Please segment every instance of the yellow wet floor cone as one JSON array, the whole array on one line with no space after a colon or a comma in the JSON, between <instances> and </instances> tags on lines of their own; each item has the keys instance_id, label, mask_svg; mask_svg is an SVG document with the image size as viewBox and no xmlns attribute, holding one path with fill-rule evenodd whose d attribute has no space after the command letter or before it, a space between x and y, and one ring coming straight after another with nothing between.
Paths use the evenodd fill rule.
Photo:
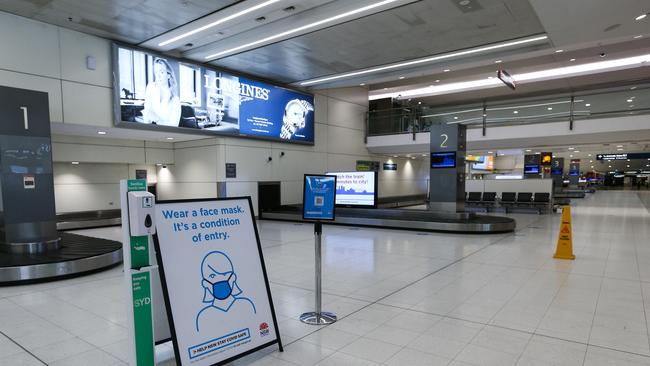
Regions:
<instances>
[{"instance_id":1,"label":"yellow wet floor cone","mask_svg":"<svg viewBox=\"0 0 650 366\"><path fill-rule=\"evenodd\" d=\"M574 260L576 255L573 255L572 244L571 214L570 206L564 206L562 213L562 221L558 238L556 252L554 258L561 259L565 259Z\"/></svg>"}]
</instances>

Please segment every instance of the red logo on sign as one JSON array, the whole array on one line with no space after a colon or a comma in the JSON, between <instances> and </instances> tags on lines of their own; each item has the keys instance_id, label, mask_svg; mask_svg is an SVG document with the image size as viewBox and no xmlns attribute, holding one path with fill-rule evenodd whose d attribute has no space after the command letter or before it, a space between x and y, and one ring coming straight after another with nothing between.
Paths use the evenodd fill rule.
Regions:
<instances>
[{"instance_id":1,"label":"red logo on sign","mask_svg":"<svg viewBox=\"0 0 650 366\"><path fill-rule=\"evenodd\" d=\"M263 337L269 335L270 332L268 324L266 322L262 322L259 327L260 335L261 336Z\"/></svg>"}]
</instances>

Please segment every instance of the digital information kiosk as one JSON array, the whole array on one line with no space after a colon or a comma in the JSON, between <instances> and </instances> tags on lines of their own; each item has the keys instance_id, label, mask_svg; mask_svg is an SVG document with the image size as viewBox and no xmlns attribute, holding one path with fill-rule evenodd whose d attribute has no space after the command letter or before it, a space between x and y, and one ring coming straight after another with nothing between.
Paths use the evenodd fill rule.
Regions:
<instances>
[{"instance_id":1,"label":"digital information kiosk","mask_svg":"<svg viewBox=\"0 0 650 366\"><path fill-rule=\"evenodd\" d=\"M282 352L281 341L250 197L202 200L157 201L155 212L157 226L154 238L177 365L209 366L221 365L277 343Z\"/></svg>"},{"instance_id":2,"label":"digital information kiosk","mask_svg":"<svg viewBox=\"0 0 650 366\"><path fill-rule=\"evenodd\" d=\"M315 301L316 307L315 311L303 313L300 317L300 320L305 323L315 325L330 324L336 322L337 318L335 314L322 311L322 291L321 286L322 280L321 257L321 245L322 225L321 221L331 221L335 219L335 208L337 183L337 177L333 175L304 175L303 198L303 220L316 220L314 225L315 239Z\"/></svg>"}]
</instances>

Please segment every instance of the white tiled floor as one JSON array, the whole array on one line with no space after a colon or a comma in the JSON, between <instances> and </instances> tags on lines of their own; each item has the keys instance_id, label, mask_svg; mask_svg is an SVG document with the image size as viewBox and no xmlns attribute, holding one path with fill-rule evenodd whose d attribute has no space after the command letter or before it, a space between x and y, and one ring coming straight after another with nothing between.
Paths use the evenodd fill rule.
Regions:
<instances>
[{"instance_id":1,"label":"white tiled floor","mask_svg":"<svg viewBox=\"0 0 650 366\"><path fill-rule=\"evenodd\" d=\"M341 320L328 327L311 327L298 322L298 315L313 307L313 245L312 226L288 223L260 222L260 233L285 349L284 354L269 349L236 361L236 365L452 365L457 366L480 365L650 365L650 342L648 336L650 300L650 216L640 197L650 204L650 194L609 190L578 201L573 208L574 261L552 260L560 215L513 215L519 221L516 233L491 235L462 235L326 226L324 232L324 309L338 314ZM126 308L121 268L116 268L89 276L44 284L0 288L0 365L124 365L126 360ZM84 234L119 239L119 228L84 230ZM173 365L169 359L159 364Z\"/></svg>"}]
</instances>

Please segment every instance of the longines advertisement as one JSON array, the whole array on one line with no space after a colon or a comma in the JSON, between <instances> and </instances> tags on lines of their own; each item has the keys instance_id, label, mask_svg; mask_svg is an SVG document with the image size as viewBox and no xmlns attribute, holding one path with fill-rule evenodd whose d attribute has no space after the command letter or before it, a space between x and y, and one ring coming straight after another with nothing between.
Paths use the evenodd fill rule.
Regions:
<instances>
[{"instance_id":1,"label":"longines advertisement","mask_svg":"<svg viewBox=\"0 0 650 366\"><path fill-rule=\"evenodd\" d=\"M116 78L120 117L115 124L131 123L194 129L216 134L247 136L293 142L314 143L314 100L313 96L191 64L114 44L113 49L116 54L117 65L114 73Z\"/></svg>"}]
</instances>

